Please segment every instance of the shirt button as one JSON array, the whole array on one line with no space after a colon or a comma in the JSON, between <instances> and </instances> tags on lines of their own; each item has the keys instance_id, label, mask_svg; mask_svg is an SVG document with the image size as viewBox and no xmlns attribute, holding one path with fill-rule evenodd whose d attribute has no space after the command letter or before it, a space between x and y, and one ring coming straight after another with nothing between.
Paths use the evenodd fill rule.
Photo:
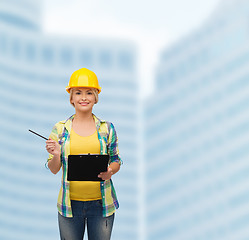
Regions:
<instances>
[{"instance_id":1,"label":"shirt button","mask_svg":"<svg viewBox=\"0 0 249 240\"><path fill-rule=\"evenodd\" d=\"M105 198L105 196L102 197Z\"/></svg>"}]
</instances>

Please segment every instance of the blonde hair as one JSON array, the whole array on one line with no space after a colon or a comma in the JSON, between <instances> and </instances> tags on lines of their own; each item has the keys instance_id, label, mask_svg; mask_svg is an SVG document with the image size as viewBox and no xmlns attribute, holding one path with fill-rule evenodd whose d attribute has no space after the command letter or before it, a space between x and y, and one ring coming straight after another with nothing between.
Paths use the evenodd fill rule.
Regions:
<instances>
[{"instance_id":1,"label":"blonde hair","mask_svg":"<svg viewBox=\"0 0 249 240\"><path fill-rule=\"evenodd\" d=\"M95 104L98 103L99 98L98 95L98 90L94 88L91 88L92 91L95 97ZM75 88L71 88L70 91L70 97L69 95L70 103L73 107L75 105L72 103L72 99L73 91Z\"/></svg>"}]
</instances>

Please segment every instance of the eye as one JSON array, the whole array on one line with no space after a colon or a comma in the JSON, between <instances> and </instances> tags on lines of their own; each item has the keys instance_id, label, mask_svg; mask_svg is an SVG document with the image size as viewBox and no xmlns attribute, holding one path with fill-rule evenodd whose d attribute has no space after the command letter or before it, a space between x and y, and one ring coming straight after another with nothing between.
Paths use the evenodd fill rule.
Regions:
<instances>
[{"instance_id":1,"label":"eye","mask_svg":"<svg viewBox=\"0 0 249 240\"><path fill-rule=\"evenodd\" d=\"M78 91L74 94L79 95L82 93L79 91Z\"/></svg>"},{"instance_id":2,"label":"eye","mask_svg":"<svg viewBox=\"0 0 249 240\"><path fill-rule=\"evenodd\" d=\"M88 95L92 95L94 93L90 92L87 92Z\"/></svg>"}]
</instances>

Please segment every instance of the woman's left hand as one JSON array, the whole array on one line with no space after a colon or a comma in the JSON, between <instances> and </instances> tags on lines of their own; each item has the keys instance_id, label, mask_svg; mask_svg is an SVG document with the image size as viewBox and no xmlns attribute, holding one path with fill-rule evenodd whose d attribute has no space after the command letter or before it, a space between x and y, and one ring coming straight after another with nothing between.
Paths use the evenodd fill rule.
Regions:
<instances>
[{"instance_id":1,"label":"woman's left hand","mask_svg":"<svg viewBox=\"0 0 249 240\"><path fill-rule=\"evenodd\" d=\"M107 180L111 179L111 178L113 174L113 172L112 168L108 167L108 170L106 172L102 172L97 176L100 178L102 178L102 180Z\"/></svg>"}]
</instances>

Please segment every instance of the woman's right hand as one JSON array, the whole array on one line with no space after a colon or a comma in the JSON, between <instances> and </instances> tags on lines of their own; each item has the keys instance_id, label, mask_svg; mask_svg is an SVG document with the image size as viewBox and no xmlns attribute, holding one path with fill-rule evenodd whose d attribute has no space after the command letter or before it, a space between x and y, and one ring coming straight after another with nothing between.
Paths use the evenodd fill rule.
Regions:
<instances>
[{"instance_id":1,"label":"woman's right hand","mask_svg":"<svg viewBox=\"0 0 249 240\"><path fill-rule=\"evenodd\" d=\"M61 148L59 144L60 143L58 143L50 138L46 141L46 148L47 152L53 155L55 155L60 156L61 152Z\"/></svg>"}]
</instances>

